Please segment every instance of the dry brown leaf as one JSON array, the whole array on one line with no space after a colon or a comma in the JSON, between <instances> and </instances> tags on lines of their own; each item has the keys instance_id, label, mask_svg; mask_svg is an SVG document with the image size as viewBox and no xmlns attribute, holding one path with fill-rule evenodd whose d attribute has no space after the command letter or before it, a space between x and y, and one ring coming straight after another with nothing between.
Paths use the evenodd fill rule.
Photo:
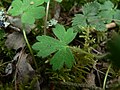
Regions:
<instances>
[{"instance_id":1,"label":"dry brown leaf","mask_svg":"<svg viewBox=\"0 0 120 90\"><path fill-rule=\"evenodd\" d=\"M29 81L30 81L34 79L35 75L35 71L32 67L28 62L26 58L28 57L28 54L25 53L23 49L22 49L19 54L19 56L18 61L16 65L16 71L17 75L16 73L17 77L17 81L18 83L21 82L23 83L26 82L26 78L28 82ZM37 80L34 85L34 89L32 90L40 90L40 84L38 80Z\"/></svg>"},{"instance_id":2,"label":"dry brown leaf","mask_svg":"<svg viewBox=\"0 0 120 90\"><path fill-rule=\"evenodd\" d=\"M5 46L6 44L7 48L11 49L15 49L16 50L20 48L21 46L22 48L25 47L26 43L22 34L18 32L13 32L13 33L8 35L7 38L6 43L5 41Z\"/></svg>"}]
</instances>

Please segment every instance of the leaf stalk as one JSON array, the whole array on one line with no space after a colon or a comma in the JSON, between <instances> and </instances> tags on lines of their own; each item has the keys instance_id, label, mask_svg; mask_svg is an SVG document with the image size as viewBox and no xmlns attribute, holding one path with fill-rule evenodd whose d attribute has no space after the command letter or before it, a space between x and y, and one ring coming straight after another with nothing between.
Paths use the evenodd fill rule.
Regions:
<instances>
[{"instance_id":1,"label":"leaf stalk","mask_svg":"<svg viewBox=\"0 0 120 90\"><path fill-rule=\"evenodd\" d=\"M32 56L34 64L36 68L37 70L38 68L34 55L31 47L27 38L25 28L24 29L25 26L23 24L23 30L22 30L24 38L26 42L28 48Z\"/></svg>"}]
</instances>

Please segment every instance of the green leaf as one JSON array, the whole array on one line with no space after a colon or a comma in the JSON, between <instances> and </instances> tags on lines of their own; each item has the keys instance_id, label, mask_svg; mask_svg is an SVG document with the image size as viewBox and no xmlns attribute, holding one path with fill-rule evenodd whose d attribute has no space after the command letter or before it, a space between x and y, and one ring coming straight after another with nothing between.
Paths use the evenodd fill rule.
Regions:
<instances>
[{"instance_id":1,"label":"green leaf","mask_svg":"<svg viewBox=\"0 0 120 90\"><path fill-rule=\"evenodd\" d=\"M104 19L105 23L109 23L113 20L113 16L115 13L114 4L110 1L105 1L103 5L102 3L100 6L100 11L98 15L98 17L99 15L101 19Z\"/></svg>"},{"instance_id":2,"label":"green leaf","mask_svg":"<svg viewBox=\"0 0 120 90\"><path fill-rule=\"evenodd\" d=\"M14 0L11 6L13 7L9 10L9 13L13 15L14 16L16 16L21 15L21 19L22 23L29 24L34 24L35 20L35 19L39 19L43 17L45 14L45 8L43 6L39 6L44 3L44 0L22 0L24 1L18 0ZM32 20L29 20L30 19ZM26 21L27 20L29 21Z\"/></svg>"},{"instance_id":3,"label":"green leaf","mask_svg":"<svg viewBox=\"0 0 120 90\"><path fill-rule=\"evenodd\" d=\"M60 49L66 46L65 44L51 37L43 35L44 36L37 36L37 40L40 42L36 42L32 47L34 50L38 50L39 51L37 55L37 56L44 57L42 58L46 57Z\"/></svg>"},{"instance_id":4,"label":"green leaf","mask_svg":"<svg viewBox=\"0 0 120 90\"><path fill-rule=\"evenodd\" d=\"M33 24L35 21L34 17L32 15L31 16L32 12L28 12L24 13L21 17L21 19L22 23Z\"/></svg>"},{"instance_id":5,"label":"green leaf","mask_svg":"<svg viewBox=\"0 0 120 90\"><path fill-rule=\"evenodd\" d=\"M62 68L64 64L69 68L71 68L73 64L74 62L75 64L75 61L72 53L70 49L68 48L63 48L59 50L53 57L50 62L50 64L54 65L52 66L53 68L53 70L57 70L58 68L58 70Z\"/></svg>"},{"instance_id":6,"label":"green leaf","mask_svg":"<svg viewBox=\"0 0 120 90\"><path fill-rule=\"evenodd\" d=\"M38 5L42 5L43 4L45 0L31 0L33 3L33 5L38 6Z\"/></svg>"},{"instance_id":7,"label":"green leaf","mask_svg":"<svg viewBox=\"0 0 120 90\"><path fill-rule=\"evenodd\" d=\"M105 23L110 23L112 21L113 17L113 16L115 12L114 10L106 10L102 11L97 15L101 17L101 19L104 19Z\"/></svg>"},{"instance_id":8,"label":"green leaf","mask_svg":"<svg viewBox=\"0 0 120 90\"><path fill-rule=\"evenodd\" d=\"M36 17L35 18L35 19L39 19L43 17L44 17L45 13L45 9L42 5L41 7L34 8L31 10L30 11L32 12L32 16Z\"/></svg>"},{"instance_id":9,"label":"green leaf","mask_svg":"<svg viewBox=\"0 0 120 90\"><path fill-rule=\"evenodd\" d=\"M113 9L114 5L111 1L107 0L109 1L105 1L103 5L100 5L100 10L109 10Z\"/></svg>"},{"instance_id":10,"label":"green leaf","mask_svg":"<svg viewBox=\"0 0 120 90\"><path fill-rule=\"evenodd\" d=\"M113 17L117 17L117 15L120 15L116 13L116 16L114 15L116 11L115 11L113 3L109 1L107 1L103 4L97 3L99 2L93 1L95 2L91 2L86 4L82 7L83 13L84 14L76 14L72 21L72 26L76 28L76 27L80 27L78 28L82 29L86 27L90 26L97 30L98 31L103 31L107 30L106 26L104 25L107 23L109 23L113 21Z\"/></svg>"},{"instance_id":11,"label":"green leaf","mask_svg":"<svg viewBox=\"0 0 120 90\"><path fill-rule=\"evenodd\" d=\"M106 25L106 23L105 25L103 21L100 21L95 23L89 24L96 29L98 31L106 31L107 30Z\"/></svg>"},{"instance_id":12,"label":"green leaf","mask_svg":"<svg viewBox=\"0 0 120 90\"><path fill-rule=\"evenodd\" d=\"M97 16L92 16L88 18L88 22L90 26L94 28L98 31L103 31L107 30L106 25L105 23L104 25L104 20L103 20Z\"/></svg>"},{"instance_id":13,"label":"green leaf","mask_svg":"<svg viewBox=\"0 0 120 90\"><path fill-rule=\"evenodd\" d=\"M96 15L99 11L100 4L97 2L93 2L85 4L82 8L83 8L83 14L86 16Z\"/></svg>"},{"instance_id":14,"label":"green leaf","mask_svg":"<svg viewBox=\"0 0 120 90\"><path fill-rule=\"evenodd\" d=\"M87 19L84 15L80 14L76 14L72 21L72 26L77 26L81 28L84 27L88 26L87 25L86 19Z\"/></svg>"},{"instance_id":15,"label":"green leaf","mask_svg":"<svg viewBox=\"0 0 120 90\"><path fill-rule=\"evenodd\" d=\"M70 28L66 31L64 27L63 26L58 24L59 25L55 25L57 26L53 29L54 34L56 35L59 40L67 44L68 44L75 38L76 34L77 33L73 33L73 29L71 28Z\"/></svg>"},{"instance_id":16,"label":"green leaf","mask_svg":"<svg viewBox=\"0 0 120 90\"><path fill-rule=\"evenodd\" d=\"M67 44L68 44L75 38L76 34L77 33L73 33L73 29L71 28L70 28L66 31L64 27L63 26L58 24L53 30L54 33L58 39L55 39L51 37L45 35L39 36L37 36L38 43L37 41L32 47L34 50L38 51L37 56L41 57L43 58L48 56L52 54L52 53L56 53L53 57L50 62L53 66L54 71L55 70L60 69L64 66L64 64L69 68L71 68L74 62L74 58L71 51L68 47Z\"/></svg>"},{"instance_id":17,"label":"green leaf","mask_svg":"<svg viewBox=\"0 0 120 90\"><path fill-rule=\"evenodd\" d=\"M114 15L114 20L119 26L120 24L120 10L116 10L116 11Z\"/></svg>"},{"instance_id":18,"label":"green leaf","mask_svg":"<svg viewBox=\"0 0 120 90\"><path fill-rule=\"evenodd\" d=\"M13 7L10 11L9 9L9 13L13 15L14 16L20 15L23 11L21 7L22 7L22 1L20 0L15 0L13 1L11 6Z\"/></svg>"}]
</instances>

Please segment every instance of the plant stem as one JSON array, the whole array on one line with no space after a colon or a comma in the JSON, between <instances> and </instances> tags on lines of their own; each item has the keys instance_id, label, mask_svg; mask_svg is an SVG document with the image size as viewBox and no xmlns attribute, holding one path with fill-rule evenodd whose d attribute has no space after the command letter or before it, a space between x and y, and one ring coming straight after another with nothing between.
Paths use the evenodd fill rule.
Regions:
<instances>
[{"instance_id":1,"label":"plant stem","mask_svg":"<svg viewBox=\"0 0 120 90\"><path fill-rule=\"evenodd\" d=\"M32 56L34 64L35 64L36 69L38 69L38 68L34 55L31 47L27 38L25 28L24 30L24 26L23 24L23 28L22 32L23 30L23 35L27 45L30 52Z\"/></svg>"},{"instance_id":2,"label":"plant stem","mask_svg":"<svg viewBox=\"0 0 120 90\"><path fill-rule=\"evenodd\" d=\"M106 82L108 74L112 65L113 64L110 64L106 73L105 76L103 84L103 90L105 90Z\"/></svg>"},{"instance_id":3,"label":"plant stem","mask_svg":"<svg viewBox=\"0 0 120 90\"><path fill-rule=\"evenodd\" d=\"M47 31L46 32L47 24L48 14L49 10L50 0L47 2L46 13L44 26L44 35L46 35Z\"/></svg>"},{"instance_id":4,"label":"plant stem","mask_svg":"<svg viewBox=\"0 0 120 90\"><path fill-rule=\"evenodd\" d=\"M110 53L106 53L101 55L92 54L85 51L79 48L75 47L73 47L69 46L70 49L73 49L71 50L80 54L87 54L88 55L96 58L99 59L103 58L109 54Z\"/></svg>"}]
</instances>

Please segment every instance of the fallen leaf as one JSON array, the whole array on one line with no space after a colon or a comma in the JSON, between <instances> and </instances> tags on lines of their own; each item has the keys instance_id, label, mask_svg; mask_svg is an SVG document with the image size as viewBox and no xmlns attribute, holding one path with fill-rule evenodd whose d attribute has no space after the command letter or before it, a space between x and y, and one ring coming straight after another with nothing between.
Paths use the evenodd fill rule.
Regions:
<instances>
[{"instance_id":1,"label":"fallen leaf","mask_svg":"<svg viewBox=\"0 0 120 90\"><path fill-rule=\"evenodd\" d=\"M26 43L22 34L18 32L13 32L13 33L8 35L7 38L6 43L5 41L5 46L6 44L7 48L11 49L15 49L16 50L20 48L21 47L25 47L25 45Z\"/></svg>"}]
</instances>

